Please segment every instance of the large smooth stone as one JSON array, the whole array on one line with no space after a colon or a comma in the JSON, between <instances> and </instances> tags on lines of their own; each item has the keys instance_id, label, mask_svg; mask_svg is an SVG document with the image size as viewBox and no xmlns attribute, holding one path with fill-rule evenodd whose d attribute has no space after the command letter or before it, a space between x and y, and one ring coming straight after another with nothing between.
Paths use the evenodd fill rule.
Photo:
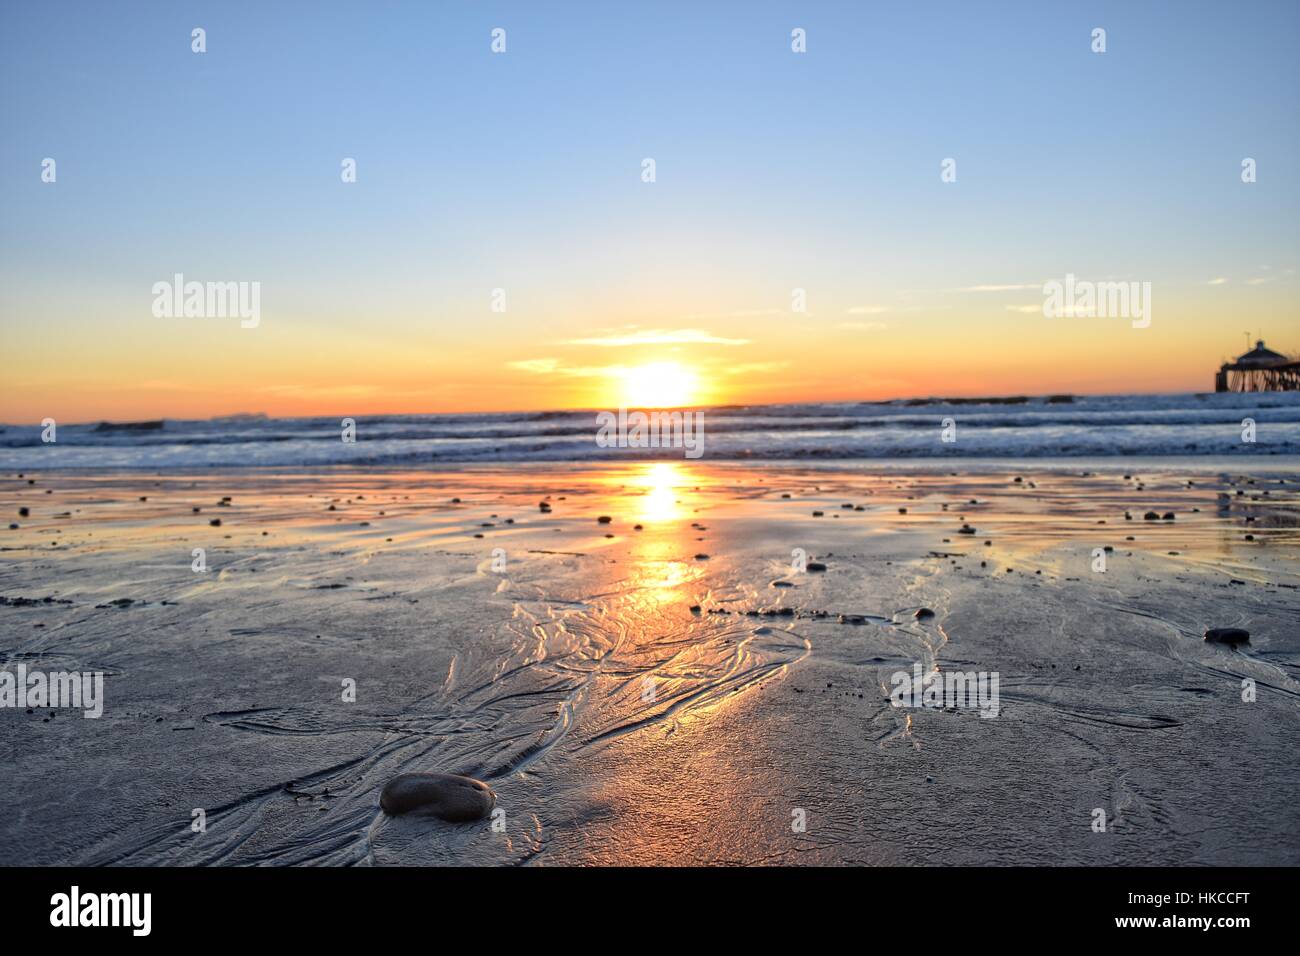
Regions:
<instances>
[{"instance_id":1,"label":"large smooth stone","mask_svg":"<svg viewBox=\"0 0 1300 956\"><path fill-rule=\"evenodd\" d=\"M1205 641L1229 644L1245 643L1249 641L1249 632L1243 629L1235 628L1212 628L1204 632Z\"/></svg>"},{"instance_id":2,"label":"large smooth stone","mask_svg":"<svg viewBox=\"0 0 1300 956\"><path fill-rule=\"evenodd\" d=\"M432 815L451 822L466 822L481 819L489 815L495 806L496 796L490 787L481 781L459 775L435 773L405 773L395 777L384 787L380 797L381 808L387 813L394 815L410 813L421 815Z\"/></svg>"}]
</instances>

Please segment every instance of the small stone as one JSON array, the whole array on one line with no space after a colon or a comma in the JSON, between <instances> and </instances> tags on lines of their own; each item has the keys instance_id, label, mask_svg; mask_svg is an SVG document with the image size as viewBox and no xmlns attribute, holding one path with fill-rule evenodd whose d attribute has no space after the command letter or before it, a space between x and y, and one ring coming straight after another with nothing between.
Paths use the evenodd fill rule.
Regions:
<instances>
[{"instance_id":1,"label":"small stone","mask_svg":"<svg viewBox=\"0 0 1300 956\"><path fill-rule=\"evenodd\" d=\"M450 822L467 822L482 819L490 814L495 805L496 797L491 788L483 782L464 776L438 773L405 773L393 778L382 790L379 803L384 812L394 815L409 813L434 816Z\"/></svg>"},{"instance_id":2,"label":"small stone","mask_svg":"<svg viewBox=\"0 0 1300 956\"><path fill-rule=\"evenodd\" d=\"M807 563L806 568L807 572L824 572L828 569L825 563L813 561Z\"/></svg>"},{"instance_id":3,"label":"small stone","mask_svg":"<svg viewBox=\"0 0 1300 956\"><path fill-rule=\"evenodd\" d=\"M1204 631L1204 640L1210 642L1229 644L1248 643L1250 634L1247 630L1238 628L1211 628Z\"/></svg>"},{"instance_id":4,"label":"small stone","mask_svg":"<svg viewBox=\"0 0 1300 956\"><path fill-rule=\"evenodd\" d=\"M1160 515L1153 511L1149 511L1144 514L1144 520L1152 521L1160 519Z\"/></svg>"},{"instance_id":5,"label":"small stone","mask_svg":"<svg viewBox=\"0 0 1300 956\"><path fill-rule=\"evenodd\" d=\"M933 610L926 607L923 607L916 610L913 616L918 619L923 619L932 617L936 614Z\"/></svg>"},{"instance_id":6,"label":"small stone","mask_svg":"<svg viewBox=\"0 0 1300 956\"><path fill-rule=\"evenodd\" d=\"M598 524L609 524L612 520L612 516L602 515L597 518Z\"/></svg>"},{"instance_id":7,"label":"small stone","mask_svg":"<svg viewBox=\"0 0 1300 956\"><path fill-rule=\"evenodd\" d=\"M709 560L709 555L705 553L697 553L695 556L695 560L700 561Z\"/></svg>"}]
</instances>

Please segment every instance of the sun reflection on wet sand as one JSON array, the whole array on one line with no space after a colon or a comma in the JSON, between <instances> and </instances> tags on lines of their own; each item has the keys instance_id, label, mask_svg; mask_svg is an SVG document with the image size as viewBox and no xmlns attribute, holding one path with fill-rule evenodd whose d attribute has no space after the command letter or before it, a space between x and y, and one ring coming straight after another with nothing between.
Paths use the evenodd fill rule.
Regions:
<instances>
[{"instance_id":1,"label":"sun reflection on wet sand","mask_svg":"<svg viewBox=\"0 0 1300 956\"><path fill-rule=\"evenodd\" d=\"M680 496L687 476L678 464L671 462L653 462L638 466L637 472L628 478L626 485L631 492L629 521L644 522L643 532L637 532L631 556L635 563L629 585L638 591L646 610L684 600L691 585L703 576L704 568L691 562L692 542L682 534L687 528L681 524L688 512Z\"/></svg>"},{"instance_id":2,"label":"sun reflection on wet sand","mask_svg":"<svg viewBox=\"0 0 1300 956\"><path fill-rule=\"evenodd\" d=\"M681 519L684 513L677 493L683 477L679 466L672 462L655 462L646 464L641 472L633 478L632 486L643 490L636 500L636 515L639 520L655 522L675 521Z\"/></svg>"}]
</instances>

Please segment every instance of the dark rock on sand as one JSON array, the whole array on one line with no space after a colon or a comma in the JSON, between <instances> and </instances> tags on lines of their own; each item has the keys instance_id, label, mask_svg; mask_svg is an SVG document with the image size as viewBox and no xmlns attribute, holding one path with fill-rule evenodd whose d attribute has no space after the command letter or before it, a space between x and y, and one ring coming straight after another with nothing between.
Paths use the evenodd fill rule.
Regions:
<instances>
[{"instance_id":1,"label":"dark rock on sand","mask_svg":"<svg viewBox=\"0 0 1300 956\"><path fill-rule=\"evenodd\" d=\"M407 773L396 776L384 787L380 797L380 806L386 813L394 815L409 813L434 816L450 822L467 822L482 819L490 814L496 802L495 793L484 783L465 776L436 773Z\"/></svg>"},{"instance_id":2,"label":"dark rock on sand","mask_svg":"<svg viewBox=\"0 0 1300 956\"><path fill-rule=\"evenodd\" d=\"M914 617L918 619L933 617L936 613L931 609L924 607L915 610Z\"/></svg>"},{"instance_id":3,"label":"dark rock on sand","mask_svg":"<svg viewBox=\"0 0 1300 956\"><path fill-rule=\"evenodd\" d=\"M1153 511L1149 511L1144 514L1144 520L1152 521L1160 519L1160 515Z\"/></svg>"},{"instance_id":4,"label":"dark rock on sand","mask_svg":"<svg viewBox=\"0 0 1300 956\"><path fill-rule=\"evenodd\" d=\"M1238 628L1211 628L1204 631L1204 639L1209 642L1223 643L1228 644L1248 643L1250 634L1247 630Z\"/></svg>"},{"instance_id":5,"label":"dark rock on sand","mask_svg":"<svg viewBox=\"0 0 1300 956\"><path fill-rule=\"evenodd\" d=\"M823 562L808 562L805 569L810 572L823 572L827 570L827 565Z\"/></svg>"},{"instance_id":6,"label":"dark rock on sand","mask_svg":"<svg viewBox=\"0 0 1300 956\"><path fill-rule=\"evenodd\" d=\"M612 520L611 516L602 515L597 518L598 524L609 524Z\"/></svg>"}]
</instances>

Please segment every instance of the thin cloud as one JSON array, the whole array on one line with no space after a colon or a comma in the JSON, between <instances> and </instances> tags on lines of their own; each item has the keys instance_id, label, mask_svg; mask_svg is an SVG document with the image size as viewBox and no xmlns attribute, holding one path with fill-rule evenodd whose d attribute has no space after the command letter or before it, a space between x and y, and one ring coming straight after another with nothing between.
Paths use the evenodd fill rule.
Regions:
<instances>
[{"instance_id":1,"label":"thin cloud","mask_svg":"<svg viewBox=\"0 0 1300 956\"><path fill-rule=\"evenodd\" d=\"M563 344L580 346L619 347L676 344L704 344L730 346L737 346L749 344L749 340L728 338L714 335L706 330L689 328L676 330L650 329L630 331L600 336L566 340Z\"/></svg>"},{"instance_id":2,"label":"thin cloud","mask_svg":"<svg viewBox=\"0 0 1300 956\"><path fill-rule=\"evenodd\" d=\"M959 292L992 292L1015 291L1034 289L1041 289L1045 282L1039 282L1037 283L1005 284L993 284L969 286L958 289Z\"/></svg>"},{"instance_id":3,"label":"thin cloud","mask_svg":"<svg viewBox=\"0 0 1300 956\"><path fill-rule=\"evenodd\" d=\"M692 321L708 321L735 318L748 318L768 316L783 314L780 309L766 309L736 310L723 313L698 313L686 315L684 319Z\"/></svg>"},{"instance_id":4,"label":"thin cloud","mask_svg":"<svg viewBox=\"0 0 1300 956\"><path fill-rule=\"evenodd\" d=\"M621 365L601 366L565 366L559 360L552 358L540 358L536 359L509 361L507 367L537 375L561 375L569 377L604 377L620 375L626 371L626 367Z\"/></svg>"},{"instance_id":5,"label":"thin cloud","mask_svg":"<svg viewBox=\"0 0 1300 956\"><path fill-rule=\"evenodd\" d=\"M771 371L787 367L791 364L787 361L773 361L769 362L746 363L727 367L721 370L723 374L730 375L746 374Z\"/></svg>"},{"instance_id":6,"label":"thin cloud","mask_svg":"<svg viewBox=\"0 0 1300 956\"><path fill-rule=\"evenodd\" d=\"M838 327L845 330L862 331L882 331L888 328L887 323L877 322L866 322L856 321L854 322L845 322L839 323Z\"/></svg>"}]
</instances>

